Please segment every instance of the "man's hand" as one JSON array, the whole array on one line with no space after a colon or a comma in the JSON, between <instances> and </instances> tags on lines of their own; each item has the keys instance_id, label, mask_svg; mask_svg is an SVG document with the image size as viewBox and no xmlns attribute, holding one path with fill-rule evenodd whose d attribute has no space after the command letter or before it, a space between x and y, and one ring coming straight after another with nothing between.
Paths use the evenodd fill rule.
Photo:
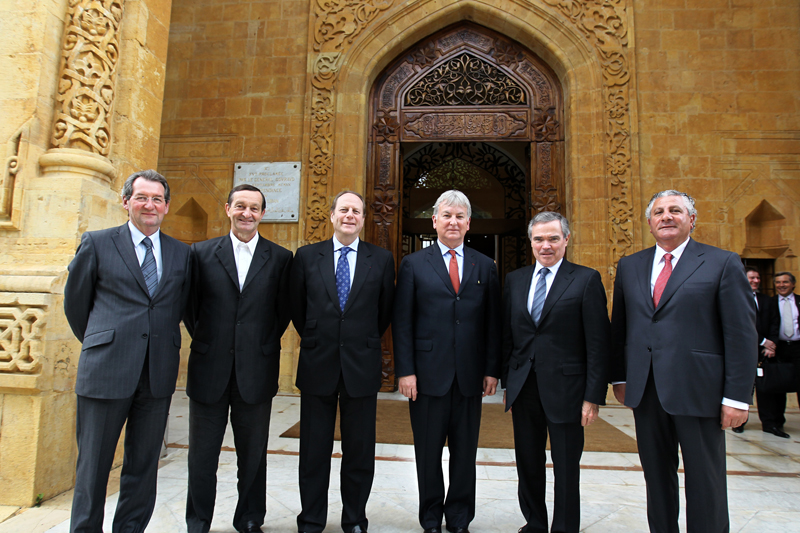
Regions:
<instances>
[{"instance_id":1,"label":"man's hand","mask_svg":"<svg viewBox=\"0 0 800 533\"><path fill-rule=\"evenodd\" d=\"M495 394L497 386L498 380L497 378L489 376L485 376L483 382L483 397L487 396L491 396Z\"/></svg>"},{"instance_id":2,"label":"man's hand","mask_svg":"<svg viewBox=\"0 0 800 533\"><path fill-rule=\"evenodd\" d=\"M599 405L586 401L584 401L582 405L582 410L581 425L585 427L589 425L593 422L598 418L599 410Z\"/></svg>"},{"instance_id":3,"label":"man's hand","mask_svg":"<svg viewBox=\"0 0 800 533\"><path fill-rule=\"evenodd\" d=\"M776 344L772 341L768 339L765 339L763 346L764 347L766 351L770 351L774 355L776 348Z\"/></svg>"},{"instance_id":4,"label":"man's hand","mask_svg":"<svg viewBox=\"0 0 800 533\"><path fill-rule=\"evenodd\" d=\"M733 427L739 427L747 421L748 415L748 410L739 409L725 405L722 405L721 412L721 426L723 430Z\"/></svg>"},{"instance_id":5,"label":"man's hand","mask_svg":"<svg viewBox=\"0 0 800 533\"><path fill-rule=\"evenodd\" d=\"M398 384L399 390L405 397L409 398L413 401L415 401L417 396L417 380L415 375L408 375L400 378Z\"/></svg>"},{"instance_id":6,"label":"man's hand","mask_svg":"<svg viewBox=\"0 0 800 533\"><path fill-rule=\"evenodd\" d=\"M613 385L613 392L615 397L620 404L624 405L625 394L626 390L626 385L627 384L623 383Z\"/></svg>"}]
</instances>

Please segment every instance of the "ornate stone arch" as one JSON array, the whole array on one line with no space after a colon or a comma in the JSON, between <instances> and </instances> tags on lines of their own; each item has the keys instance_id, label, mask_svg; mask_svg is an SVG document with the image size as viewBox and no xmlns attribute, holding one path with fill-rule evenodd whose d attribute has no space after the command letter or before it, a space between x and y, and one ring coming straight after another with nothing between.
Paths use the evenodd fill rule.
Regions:
<instances>
[{"instance_id":1,"label":"ornate stone arch","mask_svg":"<svg viewBox=\"0 0 800 533\"><path fill-rule=\"evenodd\" d=\"M471 22L459 22L417 43L386 68L373 85L371 97L366 196L371 205L372 220L367 229L368 239L390 250L397 250L401 228L398 213L398 201L402 196L400 142L463 141L489 141L510 140L530 142L531 159L529 202L532 212L564 209L563 95L559 81L548 65L532 52L500 34Z\"/></svg>"}]
</instances>

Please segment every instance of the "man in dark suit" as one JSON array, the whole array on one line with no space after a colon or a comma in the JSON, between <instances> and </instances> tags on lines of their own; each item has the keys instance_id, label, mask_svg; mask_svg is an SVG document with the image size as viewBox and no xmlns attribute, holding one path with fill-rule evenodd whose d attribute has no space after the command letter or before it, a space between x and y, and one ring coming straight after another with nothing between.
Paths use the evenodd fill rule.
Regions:
<instances>
[{"instance_id":1,"label":"man in dark suit","mask_svg":"<svg viewBox=\"0 0 800 533\"><path fill-rule=\"evenodd\" d=\"M258 228L265 211L265 200L261 191L252 185L243 184L232 188L224 209L231 222L230 234L192 245L192 291L184 322L193 338L188 366L187 394L190 398L188 481L186 520L189 533L207 533L212 523L216 492L216 471L229 413L234 436L237 458L238 500L232 524L240 532L260 532L266 513L266 454L272 399L278 391L281 339L290 319L288 285L293 253L258 235Z\"/></svg>"},{"instance_id":2,"label":"man in dark suit","mask_svg":"<svg viewBox=\"0 0 800 533\"><path fill-rule=\"evenodd\" d=\"M615 284L612 317L613 357L611 377L616 398L634 411L639 452L647 486L648 520L651 532L675 533L679 532L678 445L682 454L686 480L687 531L721 533L729 531L724 428L740 426L746 419L756 371L755 305L738 255L689 239L697 217L693 199L684 193L668 189L654 195L645 212L657 245L619 260Z\"/></svg>"},{"instance_id":3,"label":"man in dark suit","mask_svg":"<svg viewBox=\"0 0 800 533\"><path fill-rule=\"evenodd\" d=\"M527 226L536 264L507 274L503 295L503 368L504 400L507 410L512 408L520 507L527 522L520 532L548 533L548 523L545 499L546 473L546 440L549 432L555 481L552 532L577 533L580 528L580 462L584 441L584 428L598 417L599 405L605 404L610 338L610 332L605 291L599 273L595 270L571 263L564 258L570 237L569 222L559 213L543 212L536 215Z\"/></svg>"},{"instance_id":4,"label":"man in dark suit","mask_svg":"<svg viewBox=\"0 0 800 533\"><path fill-rule=\"evenodd\" d=\"M114 531L144 531L154 509L158 462L170 404L178 372L181 335L179 326L189 292L190 258L188 246L160 232L160 225L169 208L170 190L164 177L152 170L133 173L123 184L122 202L129 215L129 222L119 227L84 233L69 270L64 296L65 314L74 334L83 343L76 382L78 459L70 531L74 533L101 533L109 472L123 425L127 422L119 497L113 524Z\"/></svg>"},{"instance_id":5,"label":"man in dark suit","mask_svg":"<svg viewBox=\"0 0 800 533\"><path fill-rule=\"evenodd\" d=\"M381 386L382 356L381 337L390 324L394 289L394 260L391 252L360 240L359 235L363 227L365 206L362 195L345 190L334 198L330 215L334 231L333 239L301 247L297 251L291 274L292 321L301 338L296 383L301 392L299 483L302 510L297 519L299 532L317 533L324 530L327 520L328 490L337 406L339 403L342 453L341 476L342 517L341 526L346 533L367 533L368 522L365 511L374 475L377 394Z\"/></svg>"},{"instance_id":6,"label":"man in dark suit","mask_svg":"<svg viewBox=\"0 0 800 533\"><path fill-rule=\"evenodd\" d=\"M798 331L798 297L794 293L796 278L791 272L779 272L774 275L774 284L778 294L770 301L769 307L774 318L776 331L775 337L776 347L774 355L779 362L786 363L793 363L795 367L795 377L800 376L800 331ZM786 393L767 393L757 392L758 409L763 431L784 438L790 438L789 434L784 431L786 399ZM800 392L797 397L800 401Z\"/></svg>"},{"instance_id":7,"label":"man in dark suit","mask_svg":"<svg viewBox=\"0 0 800 533\"><path fill-rule=\"evenodd\" d=\"M760 361L761 359L774 357L779 324L779 317L773 312L770 302L771 298L765 294L758 292L761 281L760 273L758 269L752 266L746 266L745 269L747 278L751 288L756 309L756 329L758 337L758 345L756 349ZM769 399L761 399L767 395L757 392L758 402L758 410L764 431L782 436L787 435L780 430L783 435L778 433L778 427L782 427L782 423L777 426L770 421L770 412L767 406ZM743 433L746 422L740 426L732 428L735 433Z\"/></svg>"},{"instance_id":8,"label":"man in dark suit","mask_svg":"<svg viewBox=\"0 0 800 533\"><path fill-rule=\"evenodd\" d=\"M482 396L495 394L500 369L501 323L501 297L496 266L490 258L463 245L470 224L471 208L468 198L459 191L447 191L436 200L432 221L438 237L437 243L405 257L399 269L393 321L395 367L401 393L411 400L409 407L414 440L420 502L419 521L425 532L440 533L443 516L450 532L466 533L475 513L476 470L475 465L480 425ZM449 490L445 498L441 459L446 439L450 454Z\"/></svg>"}]
</instances>

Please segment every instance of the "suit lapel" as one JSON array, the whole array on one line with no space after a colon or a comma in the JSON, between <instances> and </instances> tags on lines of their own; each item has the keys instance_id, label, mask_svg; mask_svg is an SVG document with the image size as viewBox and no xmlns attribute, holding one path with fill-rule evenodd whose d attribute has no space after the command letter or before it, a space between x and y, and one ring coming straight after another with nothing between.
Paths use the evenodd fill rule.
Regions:
<instances>
[{"instance_id":1,"label":"suit lapel","mask_svg":"<svg viewBox=\"0 0 800 533\"><path fill-rule=\"evenodd\" d=\"M237 290L239 289L239 282L238 273L233 252L233 245L230 236L221 238L215 252L215 254L222 265L229 275Z\"/></svg>"},{"instance_id":2,"label":"suit lapel","mask_svg":"<svg viewBox=\"0 0 800 533\"><path fill-rule=\"evenodd\" d=\"M371 251L368 245L360 240L358 250L356 254L356 264L353 281L350 290L347 302L345 306L345 310L350 307L352 302L360 290L363 286L365 281L369 274L371 267Z\"/></svg>"},{"instance_id":3,"label":"suit lapel","mask_svg":"<svg viewBox=\"0 0 800 533\"><path fill-rule=\"evenodd\" d=\"M174 257L173 249L172 247L174 243L161 232L159 240L160 240L161 257L162 267L162 274L153 297L154 300L160 293L165 280L167 279L168 274L173 267Z\"/></svg>"},{"instance_id":4,"label":"suit lapel","mask_svg":"<svg viewBox=\"0 0 800 533\"><path fill-rule=\"evenodd\" d=\"M562 294L574 279L574 266L565 259L560 266L545 300L539 322L541 324L553 306L555 302L559 300Z\"/></svg>"},{"instance_id":5,"label":"suit lapel","mask_svg":"<svg viewBox=\"0 0 800 533\"><path fill-rule=\"evenodd\" d=\"M470 282L475 270L476 258L475 254L479 252L477 252L464 246L463 248L464 254L462 269L462 278L459 287L459 293L461 293L464 287ZM449 271L448 274L448 282L449 278ZM452 282L450 282L451 286Z\"/></svg>"},{"instance_id":6,"label":"suit lapel","mask_svg":"<svg viewBox=\"0 0 800 533\"><path fill-rule=\"evenodd\" d=\"M254 255L247 273L245 281L242 288L242 292L266 264L269 260L271 255L271 250L268 241L259 235Z\"/></svg>"},{"instance_id":7,"label":"suit lapel","mask_svg":"<svg viewBox=\"0 0 800 533\"><path fill-rule=\"evenodd\" d=\"M515 291L514 298L518 299L518 304L519 308L524 309L527 320L531 325L534 325L532 316L528 307L528 296L529 296L533 280L533 274L535 270L535 265L524 267L524 274L522 278L524 281L523 286L525 290L523 291Z\"/></svg>"},{"instance_id":8,"label":"suit lapel","mask_svg":"<svg viewBox=\"0 0 800 533\"><path fill-rule=\"evenodd\" d=\"M649 309L654 310L652 291L651 293L651 280L653 264L655 252L655 246L647 249L635 256L639 258L639 263L634 269L638 276L638 283L645 301L649 302Z\"/></svg>"},{"instance_id":9,"label":"suit lapel","mask_svg":"<svg viewBox=\"0 0 800 533\"><path fill-rule=\"evenodd\" d=\"M664 306L675 293L678 288L691 276L704 261L702 257L703 253L695 241L690 240L668 280L659 302L656 312Z\"/></svg>"},{"instance_id":10,"label":"suit lapel","mask_svg":"<svg viewBox=\"0 0 800 533\"><path fill-rule=\"evenodd\" d=\"M448 272L444 265L444 260L440 252L439 244L435 242L425 250L429 250L427 259L435 273L438 275L451 293L455 294ZM465 258L465 269L466 267L466 256Z\"/></svg>"},{"instance_id":11,"label":"suit lapel","mask_svg":"<svg viewBox=\"0 0 800 533\"><path fill-rule=\"evenodd\" d=\"M333 262L333 256L334 252L332 238L323 244L320 251L318 266L320 277L331 299L337 308L341 311L339 304L338 292L336 288L335 273Z\"/></svg>"},{"instance_id":12,"label":"suit lapel","mask_svg":"<svg viewBox=\"0 0 800 533\"><path fill-rule=\"evenodd\" d=\"M122 258L124 263L147 296L149 294L134 247L129 229L127 223L119 227L119 231L112 238L115 245Z\"/></svg>"}]
</instances>

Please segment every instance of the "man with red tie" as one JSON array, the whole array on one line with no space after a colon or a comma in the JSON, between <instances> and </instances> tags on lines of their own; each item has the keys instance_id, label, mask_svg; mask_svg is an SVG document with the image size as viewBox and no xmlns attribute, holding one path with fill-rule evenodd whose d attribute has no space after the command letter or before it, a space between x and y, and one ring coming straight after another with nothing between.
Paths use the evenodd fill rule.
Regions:
<instances>
[{"instance_id":1,"label":"man with red tie","mask_svg":"<svg viewBox=\"0 0 800 533\"><path fill-rule=\"evenodd\" d=\"M690 239L698 215L692 198L683 192L668 190L653 195L645 214L657 245L619 260L615 283L612 317L613 351L611 377L617 399L633 409L639 452L647 486L647 512L651 533L679 533L678 448L680 444L685 476L687 527L688 532L728 533L729 527L726 481L725 428L739 426L746 421L756 370L755 306L741 260L737 255Z\"/></svg>"}]
</instances>

